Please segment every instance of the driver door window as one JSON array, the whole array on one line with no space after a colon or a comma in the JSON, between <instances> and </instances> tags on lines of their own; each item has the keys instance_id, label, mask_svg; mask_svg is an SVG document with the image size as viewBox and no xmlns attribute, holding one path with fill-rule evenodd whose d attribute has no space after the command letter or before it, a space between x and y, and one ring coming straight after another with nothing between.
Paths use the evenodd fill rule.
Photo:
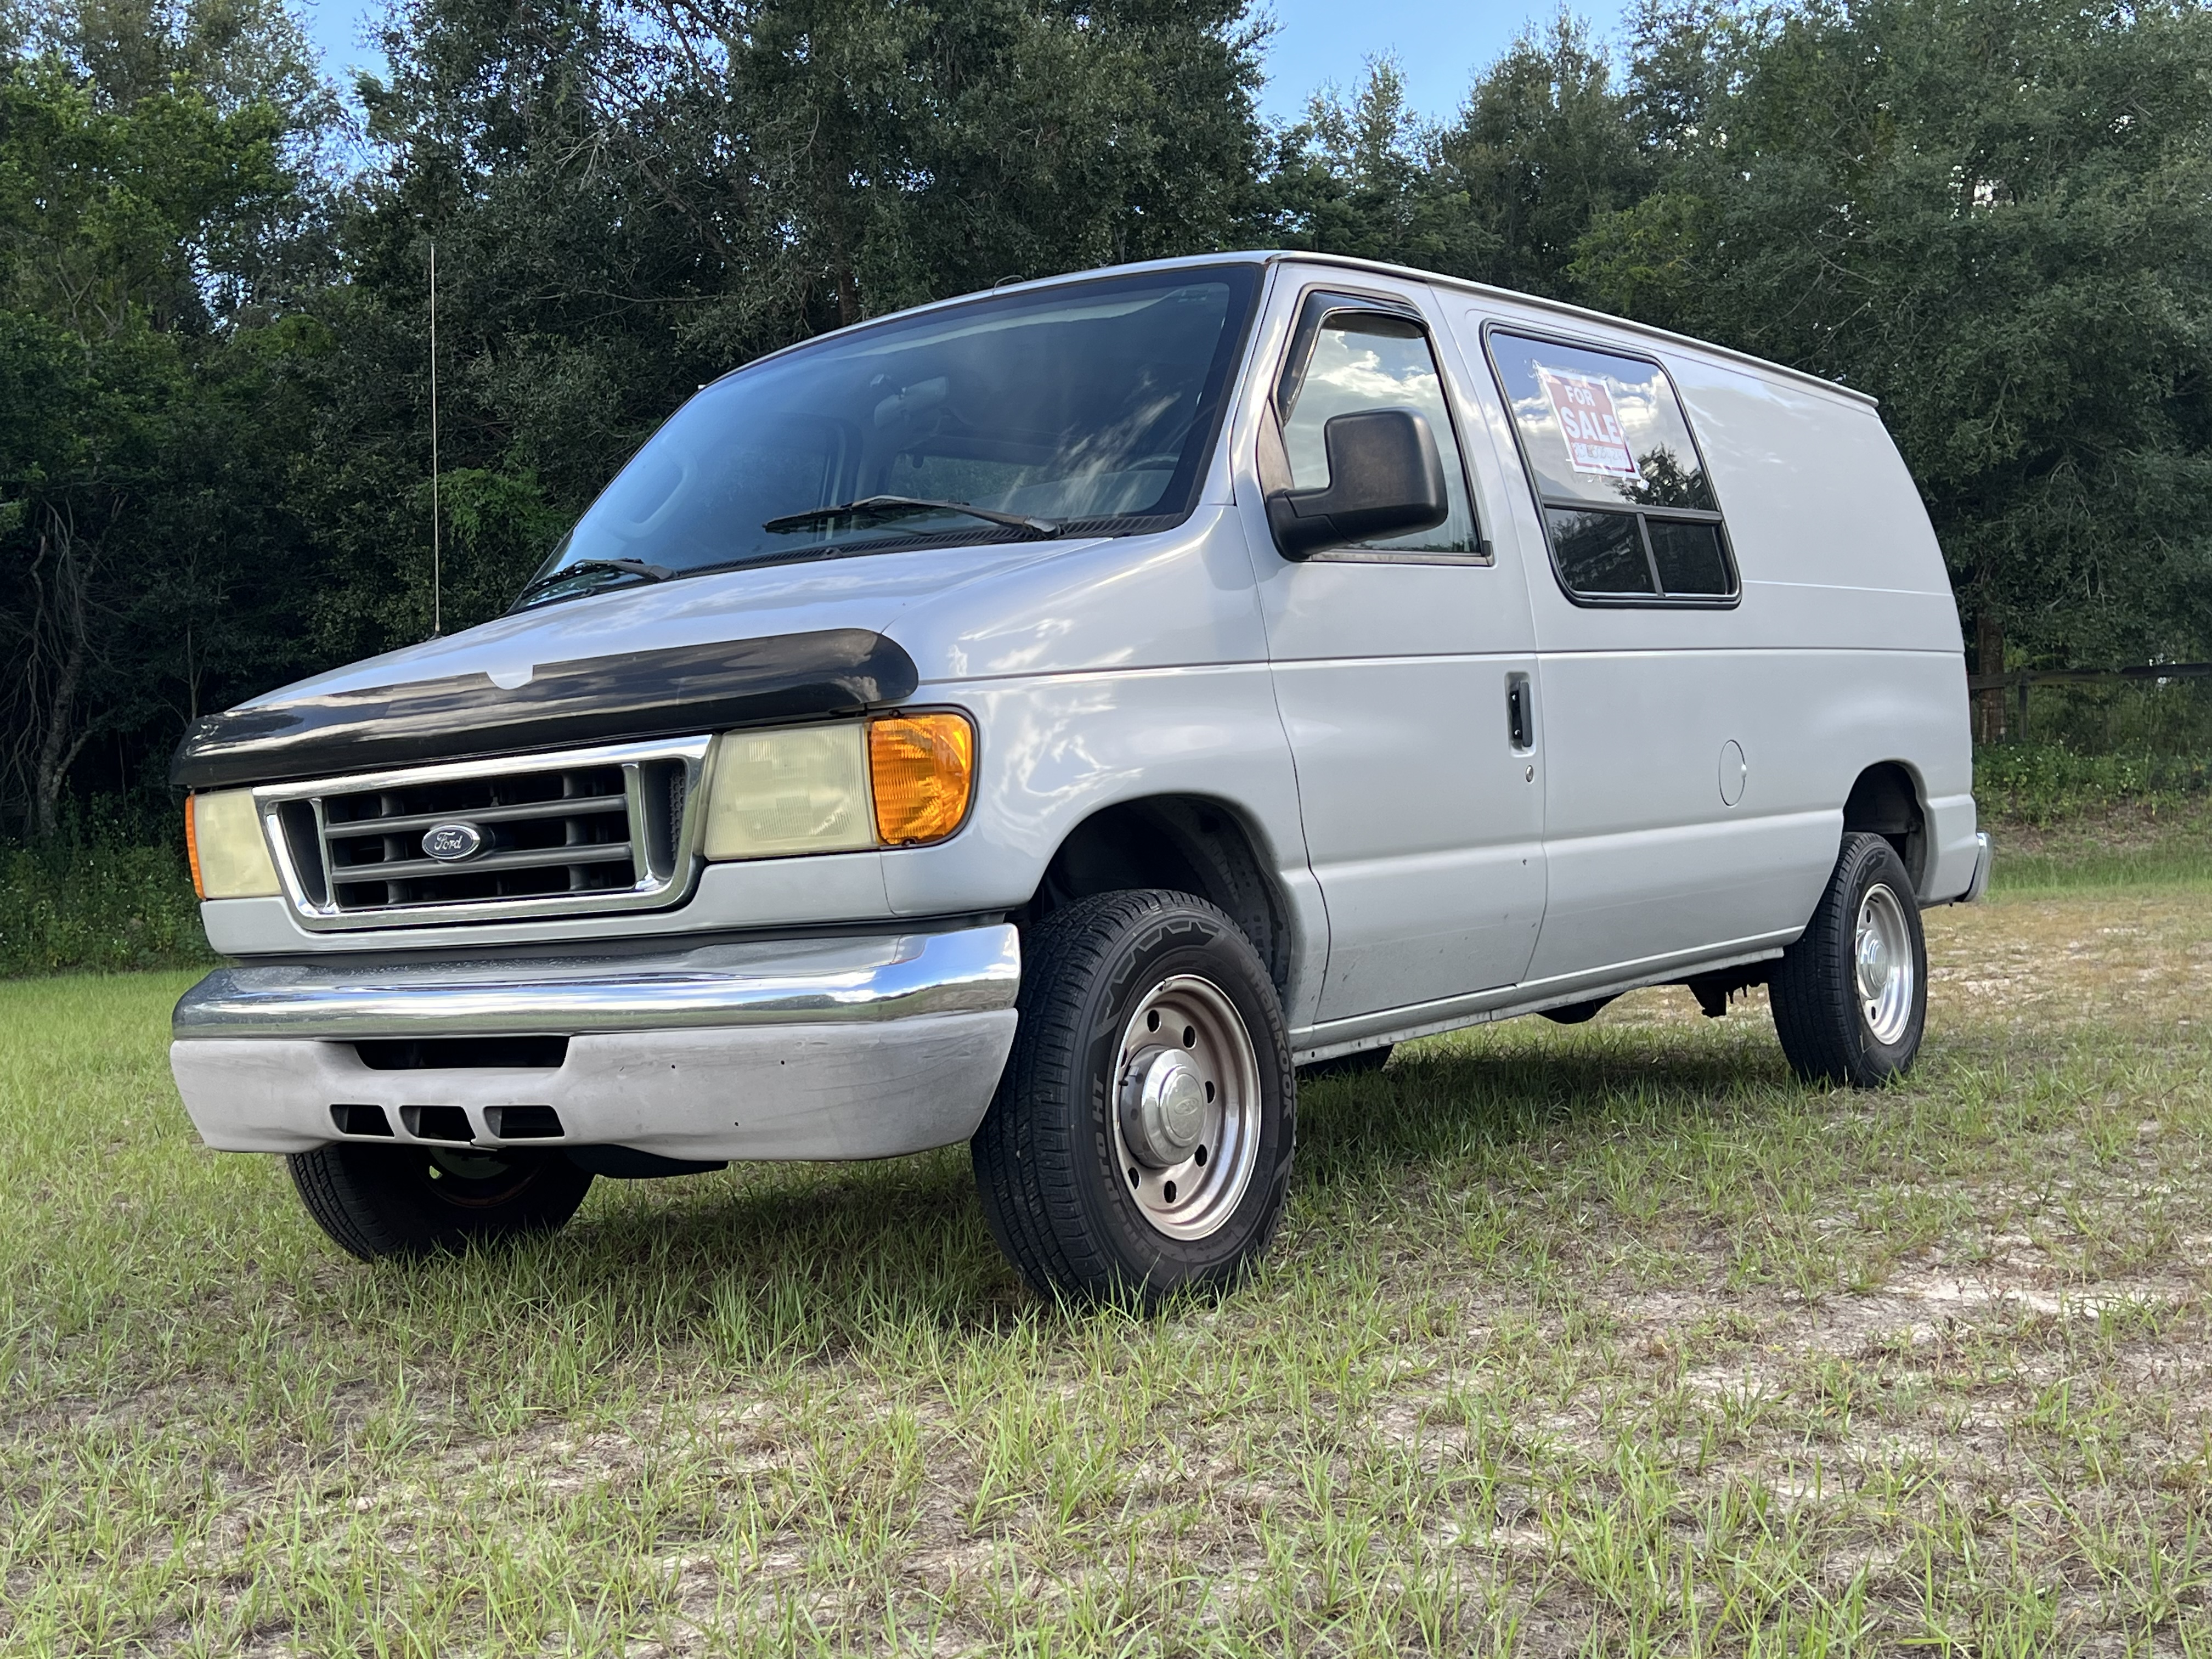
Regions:
<instances>
[{"instance_id":1,"label":"driver door window","mask_svg":"<svg viewBox=\"0 0 2212 1659\"><path fill-rule=\"evenodd\" d=\"M1442 525L1360 547L1372 552L1482 558L1485 552L1472 512L1458 444L1439 372L1425 330L1415 317L1369 308L1352 308L1319 294L1309 300L1277 396L1278 416L1292 489L1325 488L1330 482L1324 441L1326 422L1338 415L1379 409L1411 408L1423 416L1436 440L1444 472L1450 512Z\"/></svg>"}]
</instances>

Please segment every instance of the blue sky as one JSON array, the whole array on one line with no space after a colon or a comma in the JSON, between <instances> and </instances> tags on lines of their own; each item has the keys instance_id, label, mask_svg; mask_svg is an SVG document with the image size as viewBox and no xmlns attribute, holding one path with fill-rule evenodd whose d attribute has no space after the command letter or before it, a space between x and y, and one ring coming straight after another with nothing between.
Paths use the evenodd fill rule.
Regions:
<instances>
[{"instance_id":1,"label":"blue sky","mask_svg":"<svg viewBox=\"0 0 2212 1659\"><path fill-rule=\"evenodd\" d=\"M1431 118L1448 117L1457 106L1474 72L1496 57L1527 26L1547 22L1558 9L1554 0L1274 0L1266 6L1279 25L1267 57L1269 81L1261 105L1267 116L1294 118L1310 93L1328 80L1349 87L1358 82L1367 57L1395 52L1406 76L1410 100L1418 112ZM331 74L339 77L349 65L378 66L378 56L360 43L368 21L381 10L381 0L299 0ZM1601 34L1619 28L1626 0L1592 0L1574 8Z\"/></svg>"}]
</instances>

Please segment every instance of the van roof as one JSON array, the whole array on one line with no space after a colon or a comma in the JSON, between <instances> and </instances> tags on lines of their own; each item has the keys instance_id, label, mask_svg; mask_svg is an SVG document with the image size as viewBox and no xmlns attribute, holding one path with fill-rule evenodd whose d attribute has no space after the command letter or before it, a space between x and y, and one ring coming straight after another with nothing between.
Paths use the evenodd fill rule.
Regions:
<instances>
[{"instance_id":1,"label":"van roof","mask_svg":"<svg viewBox=\"0 0 2212 1659\"><path fill-rule=\"evenodd\" d=\"M1424 283L1472 295L1505 300L1575 320L1636 336L1656 343L1688 349L1870 407L1878 406L1878 399L1868 392L1736 349L1583 307L1411 267L1340 255L1288 250L1243 250L1118 265L1000 285L990 292L1009 292L1044 288L1112 270L1115 274L1237 263L1273 264L1293 262L1375 272Z\"/></svg>"}]
</instances>

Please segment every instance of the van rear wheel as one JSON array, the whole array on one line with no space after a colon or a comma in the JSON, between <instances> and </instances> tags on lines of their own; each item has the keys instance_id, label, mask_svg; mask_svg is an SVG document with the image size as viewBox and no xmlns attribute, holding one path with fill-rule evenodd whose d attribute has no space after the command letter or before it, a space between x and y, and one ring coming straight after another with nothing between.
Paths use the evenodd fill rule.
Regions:
<instances>
[{"instance_id":1,"label":"van rear wheel","mask_svg":"<svg viewBox=\"0 0 2212 1659\"><path fill-rule=\"evenodd\" d=\"M1829 884L1803 935L1786 951L1769 987L1777 1032L1792 1066L1807 1080L1878 1087L1911 1068L1924 1030L1927 990L1926 949L1919 910L1908 873L1893 848L1878 835L1848 831Z\"/></svg>"},{"instance_id":2,"label":"van rear wheel","mask_svg":"<svg viewBox=\"0 0 2212 1659\"><path fill-rule=\"evenodd\" d=\"M1015 1044L995 1097L970 1146L985 1216L1001 1249L1040 1292L1156 1303L1182 1287L1231 1284L1267 1246L1285 1205L1294 1137L1296 1079L1277 993L1251 944L1226 915L1200 899L1166 890L1125 890L1082 899L1028 930Z\"/></svg>"},{"instance_id":3,"label":"van rear wheel","mask_svg":"<svg viewBox=\"0 0 2212 1659\"><path fill-rule=\"evenodd\" d=\"M520 1233L558 1229L574 1213L594 1179L558 1152L538 1149L486 1152L466 1146L447 1148L413 1145L376 1146L340 1141L286 1159L296 1189L307 1211L336 1243L362 1260L451 1250Z\"/></svg>"}]
</instances>

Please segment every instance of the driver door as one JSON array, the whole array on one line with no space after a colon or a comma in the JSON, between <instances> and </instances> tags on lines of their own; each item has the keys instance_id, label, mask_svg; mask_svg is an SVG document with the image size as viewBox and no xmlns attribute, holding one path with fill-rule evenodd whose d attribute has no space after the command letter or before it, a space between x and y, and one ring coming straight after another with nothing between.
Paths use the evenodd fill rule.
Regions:
<instances>
[{"instance_id":1,"label":"driver door","mask_svg":"<svg viewBox=\"0 0 2212 1659\"><path fill-rule=\"evenodd\" d=\"M1439 1001L1520 981L1533 954L1547 894L1533 623L1516 550L1488 540L1480 503L1502 488L1488 434L1454 389L1464 370L1419 285L1295 278L1272 300L1282 319L1261 337L1288 337L1272 371L1250 483L1237 492L1255 562L1278 701L1294 758L1309 859L1327 908L1331 944L1316 1018L1324 1023ZM1335 414L1399 406L1422 413L1438 441L1452 512L1437 528L1295 562L1281 557L1267 527L1263 496L1277 488L1311 488L1328 482L1322 428Z\"/></svg>"}]
</instances>

